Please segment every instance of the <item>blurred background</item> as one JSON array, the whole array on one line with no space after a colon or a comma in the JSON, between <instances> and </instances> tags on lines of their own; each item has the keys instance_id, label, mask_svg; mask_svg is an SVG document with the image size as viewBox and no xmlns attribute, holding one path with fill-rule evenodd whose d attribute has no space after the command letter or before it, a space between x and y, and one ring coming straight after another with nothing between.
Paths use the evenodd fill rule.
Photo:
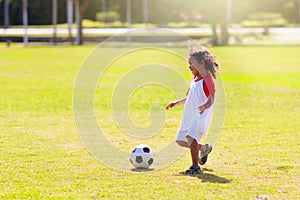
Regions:
<instances>
[{"instance_id":1,"label":"blurred background","mask_svg":"<svg viewBox=\"0 0 300 200\"><path fill-rule=\"evenodd\" d=\"M81 44L91 42L100 42L113 35L124 32L131 28L169 28L187 35L204 44L217 45L290 45L300 44L300 0L182 0L61 0L45 0L41 1L31 0L0 0L0 41L9 44L13 42L23 42L25 46L30 42L46 42L52 44L62 43Z\"/></svg>"}]
</instances>

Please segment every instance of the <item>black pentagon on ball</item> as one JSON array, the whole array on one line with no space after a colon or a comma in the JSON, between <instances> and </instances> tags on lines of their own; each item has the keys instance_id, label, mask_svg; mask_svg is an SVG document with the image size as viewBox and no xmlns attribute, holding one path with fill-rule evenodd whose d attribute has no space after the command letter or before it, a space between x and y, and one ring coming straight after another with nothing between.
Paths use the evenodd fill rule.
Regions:
<instances>
[{"instance_id":1,"label":"black pentagon on ball","mask_svg":"<svg viewBox=\"0 0 300 200\"><path fill-rule=\"evenodd\" d=\"M154 161L153 157L152 159L151 157L148 161L148 165L150 166Z\"/></svg>"},{"instance_id":2,"label":"black pentagon on ball","mask_svg":"<svg viewBox=\"0 0 300 200\"><path fill-rule=\"evenodd\" d=\"M132 153L136 153L135 152L137 149L138 148L134 148L132 151Z\"/></svg>"},{"instance_id":3,"label":"black pentagon on ball","mask_svg":"<svg viewBox=\"0 0 300 200\"><path fill-rule=\"evenodd\" d=\"M150 153L150 149L148 147L144 147L143 150L145 153Z\"/></svg>"},{"instance_id":4,"label":"black pentagon on ball","mask_svg":"<svg viewBox=\"0 0 300 200\"><path fill-rule=\"evenodd\" d=\"M137 163L142 163L143 161L143 160L142 156L136 156L136 159L135 159Z\"/></svg>"}]
</instances>

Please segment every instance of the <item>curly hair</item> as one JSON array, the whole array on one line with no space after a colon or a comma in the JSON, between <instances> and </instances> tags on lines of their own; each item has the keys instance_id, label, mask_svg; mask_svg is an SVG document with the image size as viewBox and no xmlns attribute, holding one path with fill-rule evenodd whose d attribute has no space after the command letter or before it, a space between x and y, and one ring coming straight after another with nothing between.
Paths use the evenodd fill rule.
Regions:
<instances>
[{"instance_id":1,"label":"curly hair","mask_svg":"<svg viewBox=\"0 0 300 200\"><path fill-rule=\"evenodd\" d=\"M208 50L204 49L194 52L192 52L191 51L190 56L193 56L199 62L203 60L205 65L206 70L212 75L215 80L216 78L216 72L219 68L219 64L216 62L215 58Z\"/></svg>"}]
</instances>

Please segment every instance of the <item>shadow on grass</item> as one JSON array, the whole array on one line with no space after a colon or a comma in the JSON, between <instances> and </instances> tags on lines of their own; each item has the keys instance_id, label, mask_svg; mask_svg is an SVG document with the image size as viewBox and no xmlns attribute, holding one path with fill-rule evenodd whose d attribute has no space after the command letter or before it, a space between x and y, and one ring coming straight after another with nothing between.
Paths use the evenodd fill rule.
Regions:
<instances>
[{"instance_id":1,"label":"shadow on grass","mask_svg":"<svg viewBox=\"0 0 300 200\"><path fill-rule=\"evenodd\" d=\"M208 174L205 173L195 176L196 177L199 179L203 180L201 181L203 182L218 183L223 184L230 183L231 181L225 178L217 176L213 174L207 173Z\"/></svg>"},{"instance_id":2,"label":"shadow on grass","mask_svg":"<svg viewBox=\"0 0 300 200\"><path fill-rule=\"evenodd\" d=\"M132 168L131 171L134 172L149 172L155 170L152 168L148 169L150 168L147 169L143 168Z\"/></svg>"},{"instance_id":3,"label":"shadow on grass","mask_svg":"<svg viewBox=\"0 0 300 200\"><path fill-rule=\"evenodd\" d=\"M188 176L197 178L202 180L202 182L206 182L215 183L224 184L229 183L232 181L222 177L220 177L211 173L205 173L205 171L209 172L213 172L213 170L204 168L202 169L203 173L204 174L194 175L189 175L184 173L186 172L181 172L176 176Z\"/></svg>"}]
</instances>

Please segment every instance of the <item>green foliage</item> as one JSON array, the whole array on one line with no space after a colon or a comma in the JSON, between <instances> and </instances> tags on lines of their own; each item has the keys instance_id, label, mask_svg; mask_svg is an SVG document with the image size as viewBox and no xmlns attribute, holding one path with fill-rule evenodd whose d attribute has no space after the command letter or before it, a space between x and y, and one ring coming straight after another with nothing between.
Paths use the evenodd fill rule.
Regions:
<instances>
[{"instance_id":1,"label":"green foliage","mask_svg":"<svg viewBox=\"0 0 300 200\"><path fill-rule=\"evenodd\" d=\"M256 14L251 14L248 18L248 20L245 20L241 22L242 26L249 27L283 27L287 25L287 21L284 19L280 13L254 13Z\"/></svg>"},{"instance_id":2,"label":"green foliage","mask_svg":"<svg viewBox=\"0 0 300 200\"><path fill-rule=\"evenodd\" d=\"M183 21L184 22L169 22L166 26L170 28L194 28L207 27L205 28L210 27L210 25L206 23L202 23L198 21L187 22Z\"/></svg>"},{"instance_id":3,"label":"green foliage","mask_svg":"<svg viewBox=\"0 0 300 200\"><path fill-rule=\"evenodd\" d=\"M279 13L254 13L256 14L252 14L248 17L250 21L251 20L259 20L263 21L266 20L273 21L271 20L281 19L282 17L283 16Z\"/></svg>"},{"instance_id":4,"label":"green foliage","mask_svg":"<svg viewBox=\"0 0 300 200\"><path fill-rule=\"evenodd\" d=\"M83 27L86 28L117 28L126 27L126 24L119 21L110 22L104 23L106 22L93 21L88 19L84 19L82 22Z\"/></svg>"},{"instance_id":5,"label":"green foliage","mask_svg":"<svg viewBox=\"0 0 300 200\"><path fill-rule=\"evenodd\" d=\"M120 16L119 13L111 11L109 12L97 12L96 15L96 20L100 22L111 22L118 21L120 20Z\"/></svg>"},{"instance_id":6,"label":"green foliage","mask_svg":"<svg viewBox=\"0 0 300 200\"><path fill-rule=\"evenodd\" d=\"M87 19L83 19L82 22L82 26L85 28L100 28L101 26L100 22L96 21L94 21Z\"/></svg>"},{"instance_id":7,"label":"green foliage","mask_svg":"<svg viewBox=\"0 0 300 200\"><path fill-rule=\"evenodd\" d=\"M106 22L107 23L100 21L93 21L88 19L84 19L82 23L83 23L83 27L88 28L120 28L127 27L127 23L125 22L118 21ZM203 27L208 28L211 26L207 23L202 23L195 21L191 21L193 22L171 22L166 24L165 26L169 28L192 28L190 27L198 28ZM146 25L143 23L135 23L131 24L131 27L136 28L142 28L149 27L147 28L153 27L151 28L160 27L156 24L148 23Z\"/></svg>"},{"instance_id":8,"label":"green foliage","mask_svg":"<svg viewBox=\"0 0 300 200\"><path fill-rule=\"evenodd\" d=\"M117 21L109 22L104 23L106 22L93 21L88 19L84 19L82 23L84 28L124 28L128 26L126 22ZM146 25L142 23L135 23L130 25L132 26L130 27L135 28L145 28L147 26L148 28L153 27L151 28L158 27L154 24L149 23Z\"/></svg>"}]
</instances>

